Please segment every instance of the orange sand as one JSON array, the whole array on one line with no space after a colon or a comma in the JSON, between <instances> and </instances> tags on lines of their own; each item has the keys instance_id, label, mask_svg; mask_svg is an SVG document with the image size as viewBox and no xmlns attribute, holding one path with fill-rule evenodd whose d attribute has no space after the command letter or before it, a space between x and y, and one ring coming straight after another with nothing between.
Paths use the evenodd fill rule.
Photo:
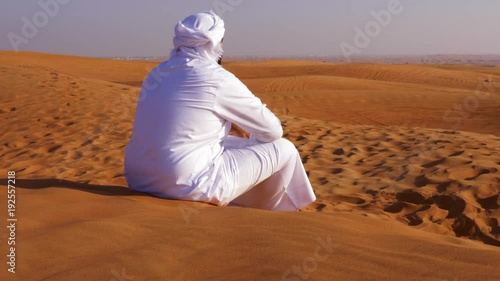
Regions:
<instances>
[{"instance_id":1,"label":"orange sand","mask_svg":"<svg viewBox=\"0 0 500 281\"><path fill-rule=\"evenodd\" d=\"M0 219L6 224L7 194L6 181L8 169L16 171L17 218L16 239L16 275L7 272L7 229L0 230L0 280L424 280L500 280L500 123L500 71L499 67L353 64L335 64L303 61L231 62L225 66L237 75L282 119L286 136L298 147L318 198L317 202L299 212L288 213L213 206L197 203L163 200L128 191L122 172L123 150L128 141L141 82L155 62L119 61L29 53L0 52L0 160L0 209Z\"/></svg>"}]
</instances>

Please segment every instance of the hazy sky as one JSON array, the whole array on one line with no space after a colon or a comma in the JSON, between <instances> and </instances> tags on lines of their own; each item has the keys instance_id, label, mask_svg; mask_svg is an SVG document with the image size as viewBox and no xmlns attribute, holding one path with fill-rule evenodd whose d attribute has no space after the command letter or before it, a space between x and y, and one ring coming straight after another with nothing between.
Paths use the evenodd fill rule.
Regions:
<instances>
[{"instance_id":1,"label":"hazy sky","mask_svg":"<svg viewBox=\"0 0 500 281\"><path fill-rule=\"evenodd\" d=\"M296 55L342 55L341 42L356 47L359 55L446 54L500 54L500 0L401 0L400 14L392 14L390 22L385 26L373 24L374 18L370 11L388 10L388 3L395 0L190 0L181 1L164 0L2 0L0 6L0 50L13 50L11 40L15 38L20 50L26 50L88 56L167 56L172 46L173 26L180 20L193 13L212 9L223 13L227 29L224 44L227 55L291 56ZM362 30L371 22L371 36L369 43L355 45L356 27ZM59 11L47 17L39 2L49 3L59 1ZM36 32L27 28L26 20L40 26Z\"/></svg>"}]
</instances>

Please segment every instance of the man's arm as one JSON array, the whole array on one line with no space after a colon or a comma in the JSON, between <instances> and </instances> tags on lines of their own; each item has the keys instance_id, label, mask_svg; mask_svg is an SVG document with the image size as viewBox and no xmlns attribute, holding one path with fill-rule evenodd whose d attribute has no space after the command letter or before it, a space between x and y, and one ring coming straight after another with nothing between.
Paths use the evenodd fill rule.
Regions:
<instances>
[{"instance_id":1,"label":"man's arm","mask_svg":"<svg viewBox=\"0 0 500 281\"><path fill-rule=\"evenodd\" d=\"M255 96L241 81L231 74L223 82L220 86L216 97L215 110L221 117L237 125L251 134L257 140L263 142L272 142L282 137L283 131L280 120L262 103L260 99Z\"/></svg>"}]
</instances>

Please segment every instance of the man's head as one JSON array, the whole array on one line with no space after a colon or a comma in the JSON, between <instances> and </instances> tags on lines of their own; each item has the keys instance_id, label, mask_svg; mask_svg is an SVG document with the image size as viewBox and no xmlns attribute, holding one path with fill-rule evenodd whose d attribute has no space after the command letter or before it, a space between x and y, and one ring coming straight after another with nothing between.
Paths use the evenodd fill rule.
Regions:
<instances>
[{"instance_id":1,"label":"man's head","mask_svg":"<svg viewBox=\"0 0 500 281\"><path fill-rule=\"evenodd\" d=\"M177 24L175 28L175 35L173 40L174 46L171 56L174 56L180 53L192 56L207 58L216 61L220 61L223 53L222 42L225 32L224 21L212 11L208 12L203 12L189 16L185 19Z\"/></svg>"}]
</instances>

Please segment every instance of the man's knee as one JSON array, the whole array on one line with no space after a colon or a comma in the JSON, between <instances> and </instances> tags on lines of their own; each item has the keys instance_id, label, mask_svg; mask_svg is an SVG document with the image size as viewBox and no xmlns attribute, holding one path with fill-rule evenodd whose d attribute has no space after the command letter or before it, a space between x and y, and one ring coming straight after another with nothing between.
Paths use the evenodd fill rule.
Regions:
<instances>
[{"instance_id":1,"label":"man's knee","mask_svg":"<svg viewBox=\"0 0 500 281\"><path fill-rule=\"evenodd\" d=\"M287 155L290 156L294 156L298 155L298 151L293 143L286 139L282 138L278 140L275 143L278 147L281 154Z\"/></svg>"}]
</instances>

